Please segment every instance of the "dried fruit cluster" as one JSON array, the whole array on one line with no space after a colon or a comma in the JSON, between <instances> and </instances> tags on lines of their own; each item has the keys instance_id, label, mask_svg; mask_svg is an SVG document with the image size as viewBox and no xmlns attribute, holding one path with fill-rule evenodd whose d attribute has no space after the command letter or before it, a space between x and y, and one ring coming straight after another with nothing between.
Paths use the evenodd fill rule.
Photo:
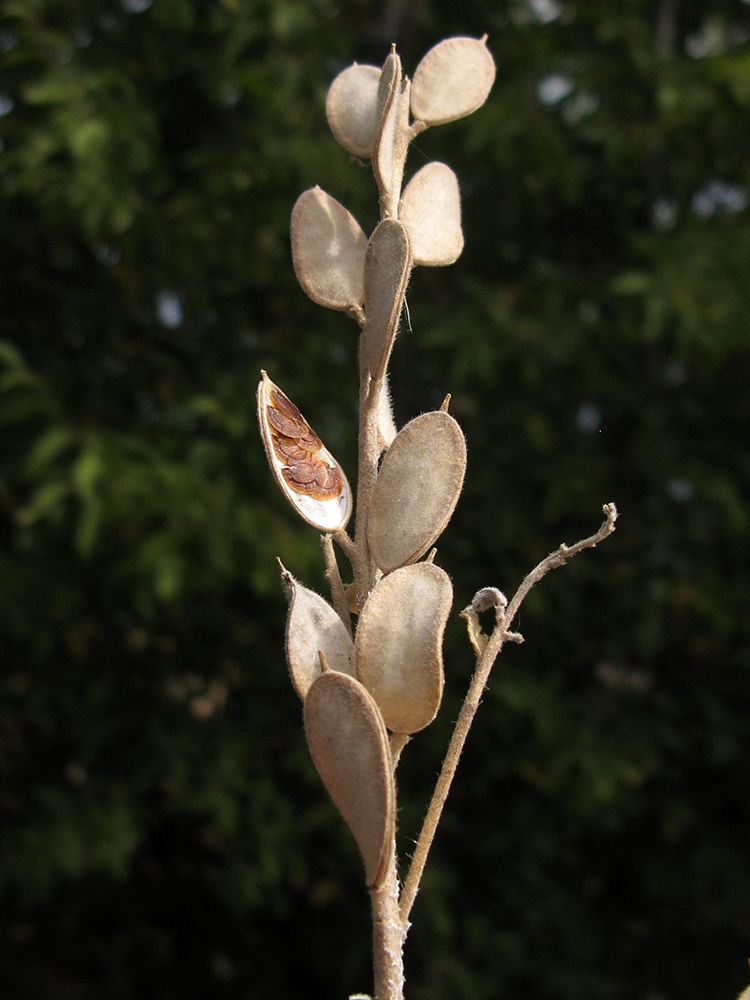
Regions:
<instances>
[{"instance_id":1,"label":"dried fruit cluster","mask_svg":"<svg viewBox=\"0 0 750 1000\"><path fill-rule=\"evenodd\" d=\"M402 951L410 913L429 847L471 722L490 669L503 643L521 638L508 629L526 591L548 571L613 530L616 513L611 504L600 532L568 549L564 545L528 575L509 605L499 590L484 587L464 613L477 659L476 670L437 784L403 890L399 889L395 851L395 770L405 742L434 719L443 693L442 639L453 597L450 579L428 552L450 519L460 495L466 466L464 434L448 411L449 397L439 410L419 415L396 432L386 378L388 363L401 316L408 279L414 265L442 266L455 262L463 247L459 189L454 172L443 163L427 163L401 191L409 142L424 129L469 115L485 102L495 78L495 65L483 39L452 38L437 44L419 63L412 82L403 75L399 56L392 50L382 68L355 64L336 76L327 95L326 112L334 136L350 154L371 159L379 194L380 220L369 240L348 209L318 187L303 192L292 211L291 238L295 272L304 291L319 304L349 314L360 326L360 406L355 535L345 532L355 500L343 469L287 396L263 373L258 389L258 416L268 461L281 490L300 517L321 531L331 603L299 583L282 565L282 580L289 603L285 651L293 685L304 703L305 732L316 769L357 840L372 896L375 985L378 1000L401 1000L403 993ZM332 543L337 542L351 564L353 583L343 585ZM477 613L495 608L496 626L489 637L482 634Z\"/></svg>"},{"instance_id":2,"label":"dried fruit cluster","mask_svg":"<svg viewBox=\"0 0 750 1000\"><path fill-rule=\"evenodd\" d=\"M307 522L337 538L350 558L356 583L353 597L334 607L281 570L289 602L286 649L291 678L305 705L305 728L315 764L356 838L363 855L368 885L377 887L384 880L393 848L395 794L389 732L404 737L425 727L436 715L443 689L442 635L453 598L449 576L430 561L418 562L444 529L457 503L467 463L463 433L446 408L418 416L396 434L387 388L387 365L399 323L410 271L415 264L442 265L453 263L463 249L458 182L450 167L433 161L420 169L400 194L409 141L427 127L458 119L482 106L494 81L495 65L483 39L452 38L434 47L418 66L412 82L403 76L399 57L393 50L382 68L356 64L341 72L330 87L325 108L334 137L354 156L371 158L380 195L381 220L369 240L348 209L318 187L302 193L292 212L291 233L294 267L302 288L319 304L349 313L361 326L361 429L356 539L343 534L353 508L352 493L346 474L297 409L264 372L258 391L259 420L269 463L286 498ZM357 635L352 635L349 605L358 615Z\"/></svg>"}]
</instances>

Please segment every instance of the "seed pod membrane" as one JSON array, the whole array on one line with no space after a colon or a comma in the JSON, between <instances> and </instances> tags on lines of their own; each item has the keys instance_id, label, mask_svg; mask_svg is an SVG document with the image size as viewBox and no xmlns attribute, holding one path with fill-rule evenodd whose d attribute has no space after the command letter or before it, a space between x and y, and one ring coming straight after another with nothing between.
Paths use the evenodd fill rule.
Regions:
<instances>
[{"instance_id":1,"label":"seed pod membrane","mask_svg":"<svg viewBox=\"0 0 750 1000\"><path fill-rule=\"evenodd\" d=\"M396 570L378 582L363 607L356 634L357 677L372 695L380 710L387 728L396 733L407 734L420 730L431 722L439 708L443 689L442 639L452 600L452 587L448 575L434 564L423 562Z\"/></svg>"},{"instance_id":2,"label":"seed pod membrane","mask_svg":"<svg viewBox=\"0 0 750 1000\"><path fill-rule=\"evenodd\" d=\"M378 92L381 73L380 67L355 64L340 72L330 86L326 101L326 113L329 125L336 140L351 154L358 157L372 158L379 118Z\"/></svg>"},{"instance_id":3,"label":"seed pod membrane","mask_svg":"<svg viewBox=\"0 0 750 1000\"><path fill-rule=\"evenodd\" d=\"M352 491L342 468L309 425L298 409L262 370L262 378L257 389L257 407L260 430L269 465L282 492L295 511L307 522L321 531L330 532L345 527L352 512Z\"/></svg>"},{"instance_id":4,"label":"seed pod membrane","mask_svg":"<svg viewBox=\"0 0 750 1000\"><path fill-rule=\"evenodd\" d=\"M367 245L367 237L350 212L334 198L317 186L306 191L297 199L291 217L291 244L294 268L299 283L308 296L320 305L341 311L361 306L364 300L364 258Z\"/></svg>"},{"instance_id":5,"label":"seed pod membrane","mask_svg":"<svg viewBox=\"0 0 750 1000\"><path fill-rule=\"evenodd\" d=\"M434 411L414 418L398 432L384 458L377 477L368 518L367 535L371 553L377 566L385 573L417 560L425 553L444 529L454 510L460 494L466 466L466 448L463 433L454 418L444 411Z\"/></svg>"},{"instance_id":6,"label":"seed pod membrane","mask_svg":"<svg viewBox=\"0 0 750 1000\"><path fill-rule=\"evenodd\" d=\"M318 677L311 686L304 704L304 722L308 744L316 769L333 800L352 831L363 858L368 886L377 887L385 874L391 854L394 832L395 792L388 737L381 715L373 699L359 681L344 674L329 671Z\"/></svg>"},{"instance_id":7,"label":"seed pod membrane","mask_svg":"<svg viewBox=\"0 0 750 1000\"><path fill-rule=\"evenodd\" d=\"M365 259L365 306L366 322L362 332L362 349L364 362L373 380L383 377L397 331L412 262L409 238L406 228L403 223L395 219L383 219L375 229L368 244Z\"/></svg>"},{"instance_id":8,"label":"seed pod membrane","mask_svg":"<svg viewBox=\"0 0 750 1000\"><path fill-rule=\"evenodd\" d=\"M282 566L282 581L289 606L286 629L286 656L292 682L300 698L304 700L313 682L322 673L319 652L323 652L328 669L354 676L354 645L346 627L331 605L316 593L302 585Z\"/></svg>"},{"instance_id":9,"label":"seed pod membrane","mask_svg":"<svg viewBox=\"0 0 750 1000\"><path fill-rule=\"evenodd\" d=\"M407 227L415 265L440 266L452 264L460 256L464 243L461 225L461 209L458 182L454 171L442 162L431 162L419 170L412 178L404 192L399 211L399 219Z\"/></svg>"},{"instance_id":10,"label":"seed pod membrane","mask_svg":"<svg viewBox=\"0 0 750 1000\"><path fill-rule=\"evenodd\" d=\"M486 100L495 78L495 63L483 40L461 37L442 40L426 54L415 71L411 89L411 107L413 118L429 125L443 124L463 117L477 110Z\"/></svg>"}]
</instances>

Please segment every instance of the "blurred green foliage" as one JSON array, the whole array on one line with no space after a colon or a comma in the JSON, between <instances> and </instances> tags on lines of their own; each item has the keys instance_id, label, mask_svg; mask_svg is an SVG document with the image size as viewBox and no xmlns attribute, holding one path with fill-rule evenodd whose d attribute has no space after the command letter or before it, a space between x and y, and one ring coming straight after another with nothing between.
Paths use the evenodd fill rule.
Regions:
<instances>
[{"instance_id":1,"label":"blurred green foliage","mask_svg":"<svg viewBox=\"0 0 750 1000\"><path fill-rule=\"evenodd\" d=\"M291 395L347 468L354 469L355 325L308 302L293 280L287 231L290 209L301 190L318 182L371 226L376 212L370 175L327 134L323 106L329 79L352 60L380 63L395 40L408 73L431 44L450 34L488 34L499 76L489 102L476 116L419 137L409 166L443 158L462 180L466 253L452 269L415 272L409 294L411 325L395 346L393 389L399 421L438 404L448 390L470 444L467 487L437 557L453 576L458 608L485 584L511 590L546 552L597 527L602 502L616 501L622 515L615 537L548 578L526 601L519 624L528 642L503 652L473 732L416 907L406 958L412 1000L726 1000L745 985L750 941L750 58L750 6L740 0L511 0L375 4L352 0L1 0L0 5L0 895L0 992L9 1000L343 997L370 984L368 908L355 847L312 773L282 655L284 610L274 555L310 585L323 586L318 538L287 511L267 471L255 428L254 391L261 366ZM401 779L403 851L415 835L472 663L458 621L448 631L446 700L437 722L406 750Z\"/></svg>"}]
</instances>

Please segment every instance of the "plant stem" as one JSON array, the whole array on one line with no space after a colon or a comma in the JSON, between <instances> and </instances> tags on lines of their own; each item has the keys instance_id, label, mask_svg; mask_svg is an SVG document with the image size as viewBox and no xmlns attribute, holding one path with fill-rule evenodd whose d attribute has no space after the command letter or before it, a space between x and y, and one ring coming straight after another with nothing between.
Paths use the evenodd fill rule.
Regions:
<instances>
[{"instance_id":1,"label":"plant stem","mask_svg":"<svg viewBox=\"0 0 750 1000\"><path fill-rule=\"evenodd\" d=\"M391 858L384 882L380 887L371 890L373 932L374 1000L403 1000L404 980L403 957L403 948L409 924L399 915L398 889L395 850L391 854Z\"/></svg>"},{"instance_id":2,"label":"plant stem","mask_svg":"<svg viewBox=\"0 0 750 1000\"><path fill-rule=\"evenodd\" d=\"M331 592L333 607L343 622L352 638L351 618L346 595L340 574L336 558L331 534L322 534L321 541L326 568L325 577Z\"/></svg>"},{"instance_id":3,"label":"plant stem","mask_svg":"<svg viewBox=\"0 0 750 1000\"><path fill-rule=\"evenodd\" d=\"M506 608L498 609L498 619L482 653L478 658L470 686L460 712L420 833L400 901L400 917L406 926L415 900L430 848L458 765L459 759L493 665L505 641L522 641L522 636L510 631L510 625L530 589L550 571L561 566L572 556L585 549L594 547L614 531L617 512L614 504L608 504L604 506L605 519L597 532L569 547L563 544L538 564L524 579ZM476 614L471 605L464 614L467 618L470 613Z\"/></svg>"},{"instance_id":4,"label":"plant stem","mask_svg":"<svg viewBox=\"0 0 750 1000\"><path fill-rule=\"evenodd\" d=\"M380 384L372 381L362 365L360 388L358 454L358 475L356 495L355 558L353 563L356 598L360 610L375 582L375 567L370 554L366 531L368 514L377 475L380 452L378 433L378 414L377 409Z\"/></svg>"}]
</instances>

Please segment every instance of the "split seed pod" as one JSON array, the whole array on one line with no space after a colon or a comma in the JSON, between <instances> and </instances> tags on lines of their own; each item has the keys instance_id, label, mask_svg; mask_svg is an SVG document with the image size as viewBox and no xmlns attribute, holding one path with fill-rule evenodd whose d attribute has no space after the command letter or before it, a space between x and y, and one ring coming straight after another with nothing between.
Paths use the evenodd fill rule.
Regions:
<instances>
[{"instance_id":1,"label":"split seed pod","mask_svg":"<svg viewBox=\"0 0 750 1000\"><path fill-rule=\"evenodd\" d=\"M304 704L304 721L307 740L315 766L331 797L352 831L363 858L368 886L378 887L388 867L394 836L395 790L388 736L378 706L360 682L344 674L329 671L322 674L311 686Z\"/></svg>"},{"instance_id":2,"label":"split seed pod","mask_svg":"<svg viewBox=\"0 0 750 1000\"><path fill-rule=\"evenodd\" d=\"M342 468L288 397L263 372L257 391L258 417L261 434L268 461L275 478L285 497L298 514L307 522L321 531L331 532L345 527L352 512L352 491Z\"/></svg>"},{"instance_id":3,"label":"split seed pod","mask_svg":"<svg viewBox=\"0 0 750 1000\"><path fill-rule=\"evenodd\" d=\"M326 100L326 113L329 125L336 140L352 155L364 158L372 158L378 125L379 113L378 93L381 70L378 66L353 64L339 73L330 86Z\"/></svg>"},{"instance_id":4,"label":"split seed pod","mask_svg":"<svg viewBox=\"0 0 750 1000\"><path fill-rule=\"evenodd\" d=\"M399 219L407 227L415 265L442 266L454 263L460 255L464 244L461 222L460 194L456 175L450 167L440 162L431 162L422 167L412 178L404 191L399 210Z\"/></svg>"},{"instance_id":5,"label":"split seed pod","mask_svg":"<svg viewBox=\"0 0 750 1000\"><path fill-rule=\"evenodd\" d=\"M407 734L421 730L433 720L439 707L443 690L442 639L452 601L452 585L445 571L431 563L423 562L396 570L378 582L363 607L356 635L356 661L358 678L372 695L380 710L387 728L396 733Z\"/></svg>"},{"instance_id":6,"label":"split seed pod","mask_svg":"<svg viewBox=\"0 0 750 1000\"><path fill-rule=\"evenodd\" d=\"M322 672L320 657L322 651L328 669L354 676L354 645L346 627L331 605L316 593L300 584L279 562L283 585L289 606L286 629L286 656L292 683L303 702L312 684Z\"/></svg>"},{"instance_id":7,"label":"split seed pod","mask_svg":"<svg viewBox=\"0 0 750 1000\"><path fill-rule=\"evenodd\" d=\"M367 242L366 235L349 211L334 198L317 186L306 191L297 199L291 217L291 243L294 269L299 283L308 296L319 304L331 309L343 311L360 307L364 300L364 259Z\"/></svg>"},{"instance_id":8,"label":"split seed pod","mask_svg":"<svg viewBox=\"0 0 750 1000\"><path fill-rule=\"evenodd\" d=\"M442 40L426 54L415 71L411 91L411 107L413 118L429 126L450 122L472 113L484 104L493 84L495 76L495 63L483 40L461 37Z\"/></svg>"},{"instance_id":9,"label":"split seed pod","mask_svg":"<svg viewBox=\"0 0 750 1000\"><path fill-rule=\"evenodd\" d=\"M444 411L433 411L417 417L404 426L394 439L384 458L376 480L367 525L367 538L375 564L385 573L417 560L425 553L445 528L459 498L466 466L466 447L463 433L454 418Z\"/></svg>"}]
</instances>

